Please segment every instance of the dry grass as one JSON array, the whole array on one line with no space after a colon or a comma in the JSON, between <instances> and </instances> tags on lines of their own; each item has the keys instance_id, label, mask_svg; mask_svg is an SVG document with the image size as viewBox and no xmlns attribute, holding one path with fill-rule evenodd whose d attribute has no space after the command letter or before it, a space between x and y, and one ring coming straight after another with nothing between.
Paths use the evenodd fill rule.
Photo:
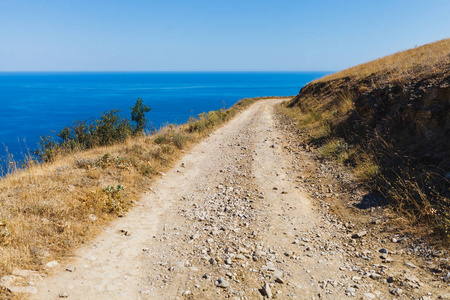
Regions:
<instances>
[{"instance_id":1,"label":"dry grass","mask_svg":"<svg viewBox=\"0 0 450 300\"><path fill-rule=\"evenodd\" d=\"M298 129L308 133L308 138L305 142L316 146L320 155L325 158L334 160L343 165L350 167L358 179L362 181L368 181L379 175L379 168L375 160L374 156L371 152L356 145L350 145L343 139L333 135L329 121L336 113L336 111L326 111L319 113L314 111L304 112L298 107L287 107L288 103L279 106L279 111L288 117L296 124ZM348 100L351 96L339 96L341 106L340 111L346 111L352 108Z\"/></svg>"},{"instance_id":2,"label":"dry grass","mask_svg":"<svg viewBox=\"0 0 450 300\"><path fill-rule=\"evenodd\" d=\"M315 81L316 82L323 82L340 79L346 77L353 78L357 80L369 77L372 75L384 76L386 80L403 80L412 76L416 77L421 74L428 74L446 71L450 62L450 39L445 39L440 41L428 44L401 52L397 53L366 63L329 75Z\"/></svg>"},{"instance_id":3,"label":"dry grass","mask_svg":"<svg viewBox=\"0 0 450 300\"><path fill-rule=\"evenodd\" d=\"M115 145L97 148L64 156L57 156L53 163L35 164L31 163L27 169L17 170L0 180L0 276L10 274L15 268L42 271L44 263L60 259L71 249L95 236L103 224L125 213L140 197L159 173L168 169L184 151L213 130L226 122L240 111L262 97L242 100L227 111L223 110L202 115L198 118L192 118L189 123L179 126L169 126L153 135L136 137Z\"/></svg>"},{"instance_id":4,"label":"dry grass","mask_svg":"<svg viewBox=\"0 0 450 300\"><path fill-rule=\"evenodd\" d=\"M381 191L392 203L392 209L398 214L394 217L402 221L402 225L396 224L404 229L408 228L423 237L429 238L431 233L438 238L433 243L443 246L447 245L450 240L450 203L441 190L445 184L440 187L432 186L438 182L445 182L449 186L449 181L438 174L432 174L427 172L421 177L411 175L407 169L397 169L397 173L393 169L383 170L378 159L377 150L367 144L363 145L358 144L354 145L348 144L345 140L334 135L326 121L330 114L323 113L319 114L313 111L305 113L298 107L289 107L285 104L279 106L279 111L293 121L297 128L309 137L304 142L317 147L317 154L323 158L335 161L345 167L354 174L354 178L370 189Z\"/></svg>"},{"instance_id":5,"label":"dry grass","mask_svg":"<svg viewBox=\"0 0 450 300\"><path fill-rule=\"evenodd\" d=\"M324 77L306 85L295 99L279 110L298 124L300 130L309 134L307 142L317 147L323 157L335 160L349 167L360 181L364 182L368 188L382 193L390 202L395 209L415 226L422 226L435 234L437 243L450 242L450 204L448 196L449 179L443 178L448 170L441 168L438 161L424 156L424 147L439 149L442 158L449 152L446 143L446 123L435 114L429 122L435 125L428 127L436 136L430 140L419 131L407 130L411 124L423 125L415 116L420 116L420 112L430 110L437 106L442 115L448 115L448 95L445 91L450 68L450 38L401 52ZM428 98L435 99L432 105Z\"/></svg>"}]
</instances>

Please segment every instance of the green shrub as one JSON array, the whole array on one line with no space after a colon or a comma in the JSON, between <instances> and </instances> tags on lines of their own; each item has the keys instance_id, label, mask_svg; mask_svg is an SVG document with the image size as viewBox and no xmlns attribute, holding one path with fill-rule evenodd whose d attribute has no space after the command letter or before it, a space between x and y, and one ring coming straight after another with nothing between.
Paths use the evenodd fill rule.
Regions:
<instances>
[{"instance_id":1,"label":"green shrub","mask_svg":"<svg viewBox=\"0 0 450 300\"><path fill-rule=\"evenodd\" d=\"M167 139L165 135L159 135L155 137L154 141L156 144L160 144L167 143Z\"/></svg>"},{"instance_id":2,"label":"green shrub","mask_svg":"<svg viewBox=\"0 0 450 300\"><path fill-rule=\"evenodd\" d=\"M58 148L58 144L54 141L53 136L43 135L40 140L38 144L39 148L33 152L36 155L43 161L47 162L53 160L57 153Z\"/></svg>"},{"instance_id":3,"label":"green shrub","mask_svg":"<svg viewBox=\"0 0 450 300\"><path fill-rule=\"evenodd\" d=\"M142 98L138 98L134 106L135 107L131 107L131 118L136 124L134 127L133 131L134 135L142 133L144 131L147 124L147 120L144 114L148 112L152 109L147 106L143 104L143 102Z\"/></svg>"},{"instance_id":4,"label":"green shrub","mask_svg":"<svg viewBox=\"0 0 450 300\"><path fill-rule=\"evenodd\" d=\"M145 114L151 109L142 103L142 98L138 98L134 107L131 108L131 120L137 124L131 126L130 120L123 117L119 114L120 110L116 109L106 112L101 113L100 119L94 120L75 121L73 126L65 126L56 136L60 138L60 142L55 142L52 136L42 136L39 144L39 148L33 152L36 155L43 161L50 161L58 153L68 152L80 149L89 149L96 146L105 146L125 141L128 137L140 134L144 131L147 121Z\"/></svg>"},{"instance_id":5,"label":"green shrub","mask_svg":"<svg viewBox=\"0 0 450 300\"><path fill-rule=\"evenodd\" d=\"M179 133L174 133L172 139L173 143L177 148L181 150L182 149L185 147L188 141L188 137L183 135Z\"/></svg>"},{"instance_id":6,"label":"green shrub","mask_svg":"<svg viewBox=\"0 0 450 300\"><path fill-rule=\"evenodd\" d=\"M114 187L108 185L103 191L106 195L107 196L106 203L106 207L108 208L108 212L111 213L120 213L124 211L128 208L129 204L128 206L125 201L123 199L121 193L124 189L121 185L116 185L118 186Z\"/></svg>"},{"instance_id":7,"label":"green shrub","mask_svg":"<svg viewBox=\"0 0 450 300\"><path fill-rule=\"evenodd\" d=\"M146 176L150 176L155 174L155 171L153 167L149 165L141 165L140 172L142 175Z\"/></svg>"}]
</instances>

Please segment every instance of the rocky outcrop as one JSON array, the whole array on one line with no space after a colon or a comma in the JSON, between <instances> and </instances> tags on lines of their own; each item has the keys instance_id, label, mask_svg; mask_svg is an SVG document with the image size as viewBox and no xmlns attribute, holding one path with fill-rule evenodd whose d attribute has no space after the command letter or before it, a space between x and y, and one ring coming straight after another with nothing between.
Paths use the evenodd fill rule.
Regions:
<instances>
[{"instance_id":1,"label":"rocky outcrop","mask_svg":"<svg viewBox=\"0 0 450 300\"><path fill-rule=\"evenodd\" d=\"M373 89L368 92L360 94L355 100L355 109L348 118L336 127L337 131L345 133L347 139L352 139L354 132L358 132L358 137L363 139L359 142L381 140L391 146L391 154L396 153L398 157L407 158L408 162L430 167L435 171L445 176L450 169L450 73L447 77L430 78L408 83L389 83ZM358 143L358 138L352 140Z\"/></svg>"}]
</instances>

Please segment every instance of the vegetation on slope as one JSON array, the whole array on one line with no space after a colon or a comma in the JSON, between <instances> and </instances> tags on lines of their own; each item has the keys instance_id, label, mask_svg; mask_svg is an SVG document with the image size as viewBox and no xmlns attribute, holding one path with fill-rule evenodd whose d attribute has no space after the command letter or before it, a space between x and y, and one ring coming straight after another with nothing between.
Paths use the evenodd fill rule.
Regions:
<instances>
[{"instance_id":1,"label":"vegetation on slope","mask_svg":"<svg viewBox=\"0 0 450 300\"><path fill-rule=\"evenodd\" d=\"M450 48L450 39L446 39L441 41L424 45L419 47L396 53L382 58L347 69L343 71L331 74L315 81L318 82L324 82L350 77L359 80L375 75L382 79L390 81L407 80L419 77L427 77L434 73L441 73L447 71L450 60L449 50Z\"/></svg>"},{"instance_id":2,"label":"vegetation on slope","mask_svg":"<svg viewBox=\"0 0 450 300\"><path fill-rule=\"evenodd\" d=\"M0 277L11 273L15 268L37 270L42 270L45 263L62 257L72 248L86 241L98 232L101 225L118 216L122 215L139 199L141 194L149 188L153 179L171 166L183 151L258 99L242 99L231 108L201 114L196 118L191 118L188 123L180 126L169 126L152 135L130 134L124 138L114 139L105 144L89 144L93 147L84 147L71 130L72 138L62 138L60 142L53 145L49 161L39 164L31 161L27 168L12 173L1 179L0 184ZM89 137L98 142L98 134ZM74 147L65 147L72 142L78 144ZM145 106L139 106L138 111L146 111Z\"/></svg>"},{"instance_id":3,"label":"vegetation on slope","mask_svg":"<svg viewBox=\"0 0 450 300\"><path fill-rule=\"evenodd\" d=\"M357 177L375 192L380 192L389 200L393 208L408 216L414 225L425 225L428 233L450 240L450 177L450 38L389 56L330 75L315 81L302 88L299 94L283 108L284 112L297 121L300 127L310 133L310 143L316 146L324 157L333 158L354 170Z\"/></svg>"},{"instance_id":4,"label":"vegetation on slope","mask_svg":"<svg viewBox=\"0 0 450 300\"><path fill-rule=\"evenodd\" d=\"M34 152L41 160L47 162L52 160L58 155L62 155L77 151L89 149L101 146L112 145L116 143L125 141L128 137L134 137L143 133L147 125L147 120L145 114L151 110L148 106L144 105L142 98L138 98L135 104L131 109L131 119L135 124L131 124L130 120L121 116L118 109L114 109L110 111L102 113L100 119L96 120L75 121L73 126L68 126L61 129L57 135L60 141L55 141L54 136L41 135L40 148Z\"/></svg>"}]
</instances>

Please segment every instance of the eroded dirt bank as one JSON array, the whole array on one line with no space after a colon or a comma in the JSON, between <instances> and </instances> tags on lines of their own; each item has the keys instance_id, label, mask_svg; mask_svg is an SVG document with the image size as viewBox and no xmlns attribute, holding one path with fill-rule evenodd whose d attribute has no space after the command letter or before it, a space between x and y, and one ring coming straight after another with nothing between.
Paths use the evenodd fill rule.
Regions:
<instances>
[{"instance_id":1,"label":"eroded dirt bank","mask_svg":"<svg viewBox=\"0 0 450 300\"><path fill-rule=\"evenodd\" d=\"M265 297L283 299L390 299L394 298L415 299L450 299L449 274L441 267L449 262L445 253L431 253L428 262L410 253L410 245L403 236L382 237L374 230L343 223L328 211L327 196L346 198L351 202L364 195L351 194L326 177L335 174L324 165L314 160L313 154L302 149L287 125L279 122L275 115L275 106L282 100L264 100L254 104L185 155L175 167L157 181L138 205L124 217L114 222L94 241L76 251L73 260L53 267L54 276L34 281L38 292L31 296L36 299L219 299L223 298L256 299ZM436 275L429 271L429 264L443 271Z\"/></svg>"}]
</instances>

